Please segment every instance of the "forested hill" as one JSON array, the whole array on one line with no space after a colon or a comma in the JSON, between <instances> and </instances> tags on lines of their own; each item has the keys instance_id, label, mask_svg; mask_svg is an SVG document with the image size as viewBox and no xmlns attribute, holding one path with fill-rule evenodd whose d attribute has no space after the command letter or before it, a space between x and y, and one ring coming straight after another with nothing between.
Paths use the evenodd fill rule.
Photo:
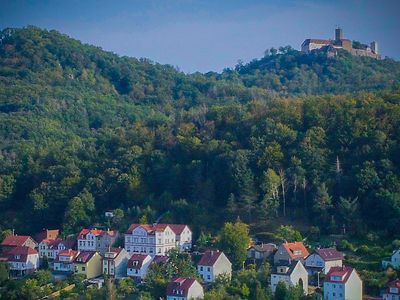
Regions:
<instances>
[{"instance_id":1,"label":"forested hill","mask_svg":"<svg viewBox=\"0 0 400 300\"><path fill-rule=\"evenodd\" d=\"M165 221L186 222L198 228L216 229L220 222L240 216L246 223L261 224L282 216L318 226L321 231L337 233L344 223L350 231L357 233L372 229L385 234L396 235L400 224L400 181L399 177L400 139L400 63L389 59L379 60L352 57L345 53L329 60L322 55L306 56L288 47L269 51L265 57L220 73L195 74L187 75L170 66L157 64L147 60L122 57L79 42L57 32L28 27L24 29L5 29L0 35L0 231L12 227L22 232L31 233L44 227L60 227L67 232L74 232L82 226L103 222L104 210L121 208L124 214L111 225L122 227L139 219L153 221L166 210Z\"/></svg>"}]
</instances>

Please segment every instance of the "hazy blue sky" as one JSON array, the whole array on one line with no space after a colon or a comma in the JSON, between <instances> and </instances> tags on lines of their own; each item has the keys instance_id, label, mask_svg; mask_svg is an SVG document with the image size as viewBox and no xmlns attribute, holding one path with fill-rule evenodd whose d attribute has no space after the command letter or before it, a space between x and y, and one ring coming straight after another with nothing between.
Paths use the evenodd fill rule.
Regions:
<instances>
[{"instance_id":1,"label":"hazy blue sky","mask_svg":"<svg viewBox=\"0 0 400 300\"><path fill-rule=\"evenodd\" d=\"M367 43L377 39L382 55L400 59L400 0L339 0L335 1L297 0L266 1L256 0L116 0L111 1L95 0L50 0L46 1L20 0L0 0L0 28L34 25L44 28L58 30L84 42L96 45L119 54L137 57L146 57L158 62L175 65L185 72L221 70L225 67L233 67L239 59L246 61L262 56L266 48L290 45L298 49L305 38L333 38L335 25L340 25L344 30L345 37Z\"/></svg>"}]
</instances>

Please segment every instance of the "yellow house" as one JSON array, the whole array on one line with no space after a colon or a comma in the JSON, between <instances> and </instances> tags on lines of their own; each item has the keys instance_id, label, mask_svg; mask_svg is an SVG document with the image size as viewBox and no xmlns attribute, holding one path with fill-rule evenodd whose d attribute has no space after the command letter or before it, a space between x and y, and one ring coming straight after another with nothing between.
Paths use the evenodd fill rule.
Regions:
<instances>
[{"instance_id":1,"label":"yellow house","mask_svg":"<svg viewBox=\"0 0 400 300\"><path fill-rule=\"evenodd\" d=\"M82 251L76 258L74 262L74 266L75 274L84 274L88 279L96 277L101 275L102 273L102 259L101 255L97 252L93 251Z\"/></svg>"}]
</instances>

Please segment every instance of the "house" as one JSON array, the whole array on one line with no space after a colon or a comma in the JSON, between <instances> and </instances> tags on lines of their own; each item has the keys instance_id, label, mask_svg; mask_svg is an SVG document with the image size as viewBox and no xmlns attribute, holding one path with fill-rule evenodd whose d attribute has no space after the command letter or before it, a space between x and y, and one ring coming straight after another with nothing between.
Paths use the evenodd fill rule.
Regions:
<instances>
[{"instance_id":1,"label":"house","mask_svg":"<svg viewBox=\"0 0 400 300\"><path fill-rule=\"evenodd\" d=\"M72 238L64 240L60 238L55 238L57 239L45 239L40 242L38 247L40 260L41 259L42 259L46 256L49 260L51 262L56 259L60 251L68 249L73 249L75 245L76 241Z\"/></svg>"},{"instance_id":2,"label":"house","mask_svg":"<svg viewBox=\"0 0 400 300\"><path fill-rule=\"evenodd\" d=\"M83 274L88 279L96 277L101 275L102 273L102 258L99 252L93 251L81 251L75 259L74 262L74 272L77 274Z\"/></svg>"},{"instance_id":3,"label":"house","mask_svg":"<svg viewBox=\"0 0 400 300\"><path fill-rule=\"evenodd\" d=\"M129 253L123 248L110 248L105 252L102 264L103 274L105 274L118 279L124 277L126 277L127 273L127 269L128 261L130 257Z\"/></svg>"},{"instance_id":4,"label":"house","mask_svg":"<svg viewBox=\"0 0 400 300\"><path fill-rule=\"evenodd\" d=\"M269 257L277 250L277 246L276 245L272 243L266 243L268 244L261 243L263 244L252 245L247 251L247 257L253 259L265 259Z\"/></svg>"},{"instance_id":5,"label":"house","mask_svg":"<svg viewBox=\"0 0 400 300\"><path fill-rule=\"evenodd\" d=\"M385 300L400 300L400 280L398 279L389 283L387 289L386 288L381 297Z\"/></svg>"},{"instance_id":6,"label":"house","mask_svg":"<svg viewBox=\"0 0 400 300\"><path fill-rule=\"evenodd\" d=\"M279 282L284 282L287 287L293 287L299 285L303 288L304 293L307 294L308 292L308 273L304 266L302 262L298 260L293 260L290 264L286 264L278 265L271 275L271 284L272 292L275 293L276 288Z\"/></svg>"},{"instance_id":7,"label":"house","mask_svg":"<svg viewBox=\"0 0 400 300\"><path fill-rule=\"evenodd\" d=\"M324 299L329 300L337 300L341 299L356 300L362 300L362 292L363 288L362 281L357 273L355 269L347 266L343 266L341 267L331 267L325 278L324 285Z\"/></svg>"},{"instance_id":8,"label":"house","mask_svg":"<svg viewBox=\"0 0 400 300\"><path fill-rule=\"evenodd\" d=\"M53 263L53 270L56 272L60 272L73 273L74 271L74 262L75 258L79 255L79 251L68 249L66 250L61 250L56 258Z\"/></svg>"},{"instance_id":9,"label":"house","mask_svg":"<svg viewBox=\"0 0 400 300\"><path fill-rule=\"evenodd\" d=\"M15 234L7 236L1 243L1 248L3 252L7 252L12 249L12 248L17 247L25 246L34 249L38 246L35 240L30 236L26 236L20 235L22 236L14 235Z\"/></svg>"},{"instance_id":10,"label":"house","mask_svg":"<svg viewBox=\"0 0 400 300\"><path fill-rule=\"evenodd\" d=\"M323 272L324 274L328 273L331 267L342 267L344 257L343 253L338 251L334 248L320 248L315 250L315 252L307 257L305 261L305 266L308 271L310 275L312 275L318 272Z\"/></svg>"},{"instance_id":11,"label":"house","mask_svg":"<svg viewBox=\"0 0 400 300\"><path fill-rule=\"evenodd\" d=\"M59 234L59 230L57 229L51 230L47 229L43 229L43 231L39 233L34 236L36 242L37 241L39 243L46 239L49 240L54 240L58 238Z\"/></svg>"},{"instance_id":12,"label":"house","mask_svg":"<svg viewBox=\"0 0 400 300\"><path fill-rule=\"evenodd\" d=\"M189 250L192 248L192 232L190 228L187 225L183 224L168 224L172 230L175 234L176 245L181 252Z\"/></svg>"},{"instance_id":13,"label":"house","mask_svg":"<svg viewBox=\"0 0 400 300\"><path fill-rule=\"evenodd\" d=\"M167 297L167 300L181 300L202 299L204 296L204 291L202 286L196 279L192 278L188 278L180 277L182 278L177 278L168 284L166 293Z\"/></svg>"},{"instance_id":14,"label":"house","mask_svg":"<svg viewBox=\"0 0 400 300\"><path fill-rule=\"evenodd\" d=\"M134 278L138 281L140 281L144 279L147 273L148 268L149 268L152 263L153 259L150 255L146 254L133 254L129 260L128 263L127 271L127 275ZM153 257L156 258L157 256Z\"/></svg>"},{"instance_id":15,"label":"house","mask_svg":"<svg viewBox=\"0 0 400 300\"><path fill-rule=\"evenodd\" d=\"M306 259L309 255L308 251L302 242L296 242L290 243L285 241L285 242L280 245L276 252L274 256L274 263L275 265L282 264L290 265L293 261L299 260L303 262L304 262L305 257Z\"/></svg>"},{"instance_id":16,"label":"house","mask_svg":"<svg viewBox=\"0 0 400 300\"><path fill-rule=\"evenodd\" d=\"M13 277L22 277L26 275L30 274L34 272L38 269L39 265L39 257L38 252L30 247L26 246L15 246L3 254L2 261L7 261L9 266L10 276Z\"/></svg>"},{"instance_id":17,"label":"house","mask_svg":"<svg viewBox=\"0 0 400 300\"><path fill-rule=\"evenodd\" d=\"M393 251L393 253L391 257L383 259L382 263L382 267L385 269L389 267L392 267L396 269L400 269L400 249Z\"/></svg>"},{"instance_id":18,"label":"house","mask_svg":"<svg viewBox=\"0 0 400 300\"><path fill-rule=\"evenodd\" d=\"M113 230L89 229L83 229L79 234L77 240L77 246L79 251L97 251L103 254L106 252L109 247L113 246L118 236L118 232Z\"/></svg>"},{"instance_id":19,"label":"house","mask_svg":"<svg viewBox=\"0 0 400 300\"><path fill-rule=\"evenodd\" d=\"M169 250L176 248L176 235L172 229L168 224L132 224L129 228L125 235L125 249L131 254L137 253L144 254L149 254L150 256L161 255L166 255Z\"/></svg>"},{"instance_id":20,"label":"house","mask_svg":"<svg viewBox=\"0 0 400 300\"><path fill-rule=\"evenodd\" d=\"M227 258L223 252L211 250L207 250L202 256L198 264L197 270L200 275L206 283L214 282L216 278L220 275L224 274L231 278L232 269L232 265L228 258Z\"/></svg>"}]
</instances>

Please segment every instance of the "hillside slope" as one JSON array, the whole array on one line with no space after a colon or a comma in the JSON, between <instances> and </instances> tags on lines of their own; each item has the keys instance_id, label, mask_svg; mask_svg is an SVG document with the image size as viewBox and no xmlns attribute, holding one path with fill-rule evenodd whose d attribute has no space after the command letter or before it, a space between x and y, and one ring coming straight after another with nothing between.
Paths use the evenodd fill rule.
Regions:
<instances>
[{"instance_id":1,"label":"hillside slope","mask_svg":"<svg viewBox=\"0 0 400 300\"><path fill-rule=\"evenodd\" d=\"M306 56L289 48L282 48L280 53L272 52L266 57L221 73L184 74L171 67L154 63L148 60L122 57L82 43L57 32L28 27L24 29L8 29L0 32L0 229L13 228L29 233L44 227L61 227L67 232L73 232L82 226L104 221L102 217L105 210L121 208L125 215L113 225L123 227L141 217L151 221L167 210L166 221L187 222L199 228L215 229L220 222L240 216L244 221L261 224L287 212L287 217L303 219L316 225L324 232L338 232L344 223L352 232L363 232L371 228L388 235L398 235L400 212L399 146L400 124L399 63L388 59L380 61L352 57L344 53L331 60L320 56Z\"/></svg>"}]
</instances>

